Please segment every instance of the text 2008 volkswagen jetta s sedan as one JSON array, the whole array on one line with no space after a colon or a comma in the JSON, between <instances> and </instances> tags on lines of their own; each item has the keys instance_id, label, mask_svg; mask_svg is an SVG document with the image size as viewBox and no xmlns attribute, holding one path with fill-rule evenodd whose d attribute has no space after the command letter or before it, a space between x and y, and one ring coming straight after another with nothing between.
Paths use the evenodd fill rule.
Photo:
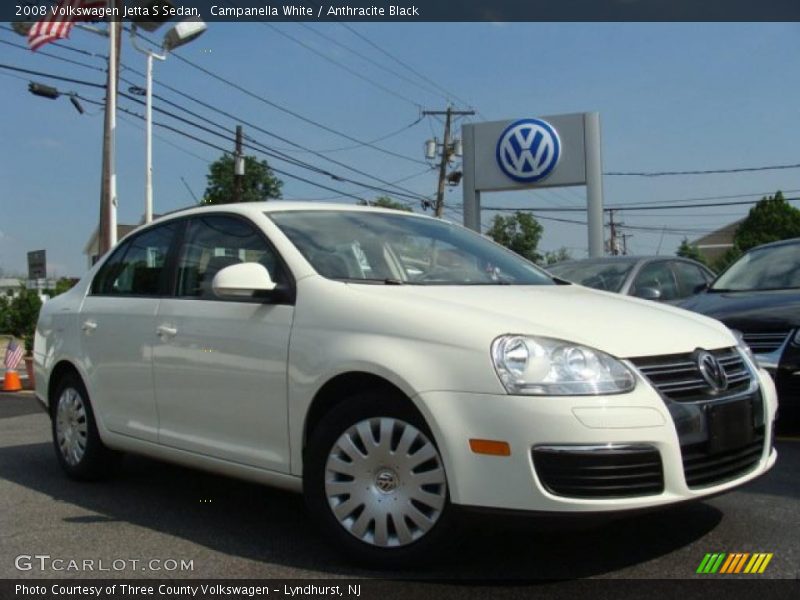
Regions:
<instances>
[{"instance_id":1,"label":"text 2008 volkswagen jetta s sedan","mask_svg":"<svg viewBox=\"0 0 800 600\"><path fill-rule=\"evenodd\" d=\"M314 517L339 543L361 558L387 563L418 558L454 534L448 526L455 506L563 513L616 511L659 506L718 493L753 479L773 466L772 424L776 408L775 387L734 334L717 321L677 309L557 282L520 257L468 230L440 220L394 211L331 205L273 202L191 209L167 216L130 234L71 291L44 304L35 339L36 393L51 413L57 458L72 478L95 478L109 471L120 451L137 453L303 492Z\"/></svg>"}]
</instances>

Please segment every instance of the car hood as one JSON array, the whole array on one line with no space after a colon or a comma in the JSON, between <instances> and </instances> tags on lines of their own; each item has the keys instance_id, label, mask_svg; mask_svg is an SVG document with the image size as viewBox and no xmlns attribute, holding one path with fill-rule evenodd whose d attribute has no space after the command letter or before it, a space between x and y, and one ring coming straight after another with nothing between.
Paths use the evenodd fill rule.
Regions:
<instances>
[{"instance_id":1,"label":"car hood","mask_svg":"<svg viewBox=\"0 0 800 600\"><path fill-rule=\"evenodd\" d=\"M756 331L787 330L800 325L800 290L786 290L735 292L707 292L693 296L681 302L679 306L720 320L730 327L747 332Z\"/></svg>"},{"instance_id":2,"label":"car hood","mask_svg":"<svg viewBox=\"0 0 800 600\"><path fill-rule=\"evenodd\" d=\"M405 286L346 284L358 298L351 298L350 310L365 308L360 314L363 319L384 319L385 327L395 327L401 332L404 324L410 326L423 323L429 339L448 340L455 343L479 336L479 343L488 345L496 336L507 333L540 335L577 342L622 358L688 352L700 347L712 349L734 345L736 340L720 322L678 308L610 293L602 292L576 285L528 286ZM417 323L405 322L416 317Z\"/></svg>"}]
</instances>

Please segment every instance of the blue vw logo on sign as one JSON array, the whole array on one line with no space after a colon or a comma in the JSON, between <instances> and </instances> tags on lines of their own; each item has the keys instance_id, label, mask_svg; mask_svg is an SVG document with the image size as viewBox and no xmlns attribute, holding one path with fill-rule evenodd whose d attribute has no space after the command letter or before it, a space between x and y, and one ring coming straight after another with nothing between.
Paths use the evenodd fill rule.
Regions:
<instances>
[{"instance_id":1,"label":"blue vw logo on sign","mask_svg":"<svg viewBox=\"0 0 800 600\"><path fill-rule=\"evenodd\" d=\"M497 141L496 156L499 167L507 176L516 181L524 183L534 183L548 177L559 162L561 152L560 140L556 131L549 123L538 119L521 119L508 126Z\"/></svg>"}]
</instances>

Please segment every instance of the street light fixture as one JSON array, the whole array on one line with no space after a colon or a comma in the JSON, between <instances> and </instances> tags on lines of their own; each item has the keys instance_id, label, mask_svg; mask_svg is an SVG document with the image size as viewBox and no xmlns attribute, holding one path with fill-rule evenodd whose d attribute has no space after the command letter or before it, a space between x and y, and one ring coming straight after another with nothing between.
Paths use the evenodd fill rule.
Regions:
<instances>
[{"instance_id":1,"label":"street light fixture","mask_svg":"<svg viewBox=\"0 0 800 600\"><path fill-rule=\"evenodd\" d=\"M152 223L153 215L152 153L152 93L153 59L162 61L166 59L169 52L192 41L201 35L208 27L199 17L179 22L167 32L163 39L162 46L163 53L159 54L140 45L137 36L137 29L141 28L151 33L155 31L162 25L164 21L158 21L134 19L131 29L131 42L135 49L147 56L145 96L146 100L146 170L145 193L145 223ZM159 5L167 4L171 6L169 0L145 0L142 5L149 5L157 1Z\"/></svg>"},{"instance_id":2,"label":"street light fixture","mask_svg":"<svg viewBox=\"0 0 800 600\"><path fill-rule=\"evenodd\" d=\"M76 92L63 93L54 87L34 82L30 82L28 88L31 94L53 100L57 99L62 95L67 95L70 99L70 101L75 108L80 114L84 114L85 110L79 101Z\"/></svg>"}]
</instances>

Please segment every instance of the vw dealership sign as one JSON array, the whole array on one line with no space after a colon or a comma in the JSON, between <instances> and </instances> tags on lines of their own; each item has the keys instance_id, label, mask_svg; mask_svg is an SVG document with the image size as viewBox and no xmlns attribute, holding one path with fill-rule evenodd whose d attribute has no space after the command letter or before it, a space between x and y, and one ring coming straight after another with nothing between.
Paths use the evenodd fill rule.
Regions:
<instances>
[{"instance_id":1,"label":"vw dealership sign","mask_svg":"<svg viewBox=\"0 0 800 600\"><path fill-rule=\"evenodd\" d=\"M558 164L561 153L561 144L556 130L547 122L539 119L521 119L508 126L498 140L496 150L497 163L501 170L510 178L518 182L527 183L535 183L548 177L553 170Z\"/></svg>"},{"instance_id":2,"label":"vw dealership sign","mask_svg":"<svg viewBox=\"0 0 800 600\"><path fill-rule=\"evenodd\" d=\"M481 193L493 192L555 187L587 185L588 250L591 257L603 255L602 169L600 147L600 122L598 113L575 113L541 117L529 117L510 120L467 124L462 127L463 149L463 177L464 225L481 232Z\"/></svg>"}]
</instances>

